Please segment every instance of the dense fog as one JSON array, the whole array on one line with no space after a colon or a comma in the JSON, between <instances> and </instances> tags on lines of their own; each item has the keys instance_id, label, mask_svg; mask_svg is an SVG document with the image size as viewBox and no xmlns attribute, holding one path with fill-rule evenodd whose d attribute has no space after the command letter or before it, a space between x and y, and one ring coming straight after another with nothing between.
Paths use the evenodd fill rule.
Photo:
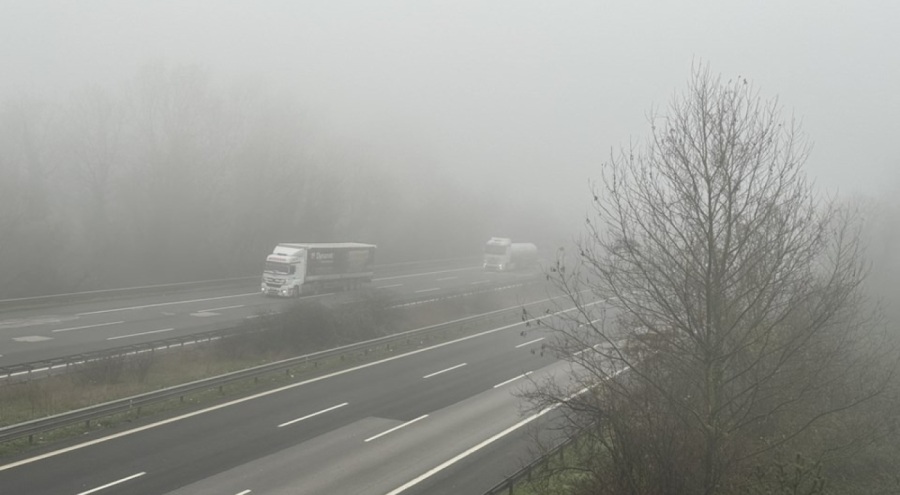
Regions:
<instances>
[{"instance_id":1,"label":"dense fog","mask_svg":"<svg viewBox=\"0 0 900 495\"><path fill-rule=\"evenodd\" d=\"M596 2L263 2L3 2L0 23L0 298L255 274L276 242L358 241L379 244L378 262L479 255L486 238L496 235L537 243L545 254L577 237L590 199L589 182L597 177L611 150L648 135L647 113L666 103L698 63L727 78L745 77L799 119L813 147L806 169L822 191L866 208L873 269L872 283L883 296L893 297L898 266L900 159L892 141L899 135L900 69L892 48L900 45L893 23L900 15L897 4L871 0L832 8L813 1L731 5L703 1L609 5Z\"/></svg>"},{"instance_id":2,"label":"dense fog","mask_svg":"<svg viewBox=\"0 0 900 495\"><path fill-rule=\"evenodd\" d=\"M8 101L0 110L3 157L2 194L3 245L0 260L5 293L15 295L238 276L256 273L275 243L363 241L380 244L379 263L479 255L482 242L498 228L517 236L544 234L552 229L529 224L546 216L537 208L524 204L510 205L489 196L477 196L441 170L431 170L426 157L398 171L399 162L410 158L380 155L357 143L328 136L307 121L301 108L289 99L272 96L262 88L216 85L205 71L191 66L168 67L156 64L147 66L122 88L85 87L58 101L27 99Z\"/></svg>"}]
</instances>

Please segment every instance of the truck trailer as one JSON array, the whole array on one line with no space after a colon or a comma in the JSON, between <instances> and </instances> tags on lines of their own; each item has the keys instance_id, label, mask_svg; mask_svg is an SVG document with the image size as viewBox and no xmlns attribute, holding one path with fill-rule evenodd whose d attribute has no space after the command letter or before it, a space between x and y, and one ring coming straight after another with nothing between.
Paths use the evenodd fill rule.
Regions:
<instances>
[{"instance_id":1,"label":"truck trailer","mask_svg":"<svg viewBox=\"0 0 900 495\"><path fill-rule=\"evenodd\" d=\"M537 261L538 249L533 243L514 243L511 239L507 238L492 237L485 246L483 268L487 271L507 271L519 269L527 267L533 264Z\"/></svg>"},{"instance_id":2,"label":"truck trailer","mask_svg":"<svg viewBox=\"0 0 900 495\"><path fill-rule=\"evenodd\" d=\"M376 246L371 244L353 243L283 243L276 246L273 253L267 256L262 278L261 291L264 295L272 295L284 297L298 297L302 295L321 293L327 291L335 291L353 289L371 282L373 275L373 265Z\"/></svg>"}]
</instances>

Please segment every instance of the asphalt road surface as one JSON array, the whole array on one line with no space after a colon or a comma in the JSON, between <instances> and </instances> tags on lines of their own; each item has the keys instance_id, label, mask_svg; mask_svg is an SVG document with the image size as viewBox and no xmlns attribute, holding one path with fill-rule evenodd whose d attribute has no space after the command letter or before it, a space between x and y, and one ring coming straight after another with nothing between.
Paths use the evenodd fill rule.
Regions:
<instances>
[{"instance_id":1,"label":"asphalt road surface","mask_svg":"<svg viewBox=\"0 0 900 495\"><path fill-rule=\"evenodd\" d=\"M527 430L551 415L523 411L523 404L517 393L548 377L566 379L568 366L543 348L554 337L542 326L526 326L514 321L466 337L276 389L106 435L85 437L76 443L0 465L0 493L51 494L329 494L481 493L521 463ZM469 283L482 275L461 270L453 273ZM414 283L421 287L436 283L436 273ZM516 453L502 450L515 447Z\"/></svg>"},{"instance_id":2,"label":"asphalt road surface","mask_svg":"<svg viewBox=\"0 0 900 495\"><path fill-rule=\"evenodd\" d=\"M71 303L33 309L0 311L0 366L10 366L173 337L230 327L245 319L266 312L278 310L294 300L262 296L258 291L258 282L253 282L244 287L202 289L166 294L146 295L102 301ZM529 276L518 273L485 273L470 260L463 262L377 267L373 288L399 297L433 295L438 296L445 291L462 287L476 287L487 282L520 279ZM310 299L337 297L329 294L304 297Z\"/></svg>"}]
</instances>

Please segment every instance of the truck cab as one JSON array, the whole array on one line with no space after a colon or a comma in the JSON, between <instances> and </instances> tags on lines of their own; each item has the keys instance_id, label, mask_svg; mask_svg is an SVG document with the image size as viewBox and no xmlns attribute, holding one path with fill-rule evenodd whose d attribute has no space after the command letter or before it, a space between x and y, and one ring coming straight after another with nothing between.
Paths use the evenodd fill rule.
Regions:
<instances>
[{"instance_id":1,"label":"truck cab","mask_svg":"<svg viewBox=\"0 0 900 495\"><path fill-rule=\"evenodd\" d=\"M512 243L511 239L505 238L492 237L486 244L484 250L484 261L483 266L484 270L504 271L511 269L511 258L510 247Z\"/></svg>"},{"instance_id":2,"label":"truck cab","mask_svg":"<svg viewBox=\"0 0 900 495\"><path fill-rule=\"evenodd\" d=\"M304 249L278 245L274 253L267 256L262 279L261 292L266 295L275 295L285 297L298 297L301 293L306 271L305 267L306 253Z\"/></svg>"}]
</instances>

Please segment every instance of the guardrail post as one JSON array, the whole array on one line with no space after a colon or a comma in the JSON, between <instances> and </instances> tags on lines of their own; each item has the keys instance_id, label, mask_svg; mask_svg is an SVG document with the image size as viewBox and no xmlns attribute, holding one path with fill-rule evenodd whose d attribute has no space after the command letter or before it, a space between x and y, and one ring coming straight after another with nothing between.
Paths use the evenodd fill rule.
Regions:
<instances>
[{"instance_id":1,"label":"guardrail post","mask_svg":"<svg viewBox=\"0 0 900 495\"><path fill-rule=\"evenodd\" d=\"M85 428L86 430L90 430L90 419L86 419L88 420L85 420Z\"/></svg>"},{"instance_id":2,"label":"guardrail post","mask_svg":"<svg viewBox=\"0 0 900 495\"><path fill-rule=\"evenodd\" d=\"M29 444L32 445L33 445L33 434L29 434L28 436Z\"/></svg>"}]
</instances>

